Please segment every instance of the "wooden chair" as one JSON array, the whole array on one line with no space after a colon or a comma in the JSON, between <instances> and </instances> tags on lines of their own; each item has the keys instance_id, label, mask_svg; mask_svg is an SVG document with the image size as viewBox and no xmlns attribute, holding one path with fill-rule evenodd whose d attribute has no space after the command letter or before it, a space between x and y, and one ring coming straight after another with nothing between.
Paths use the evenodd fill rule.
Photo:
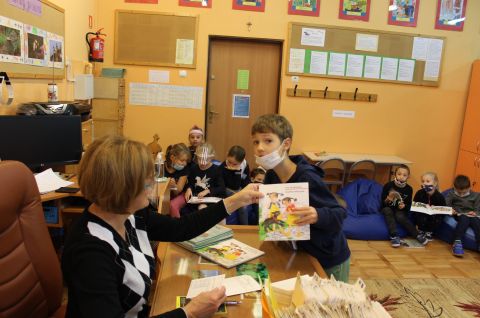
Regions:
<instances>
[{"instance_id":1,"label":"wooden chair","mask_svg":"<svg viewBox=\"0 0 480 318\"><path fill-rule=\"evenodd\" d=\"M343 186L345 178L346 170L346 165L344 161L340 158L331 158L324 161L320 162L316 164L318 167L322 168L325 173L323 180L325 184L329 187L332 192L336 192L340 188Z\"/></svg>"},{"instance_id":2,"label":"wooden chair","mask_svg":"<svg viewBox=\"0 0 480 318\"><path fill-rule=\"evenodd\" d=\"M345 184L347 184L357 179L362 178L373 180L375 180L376 174L376 165L374 161L372 160L367 159L365 160L361 160L356 162L352 164L347 175L347 177L345 180Z\"/></svg>"}]
</instances>

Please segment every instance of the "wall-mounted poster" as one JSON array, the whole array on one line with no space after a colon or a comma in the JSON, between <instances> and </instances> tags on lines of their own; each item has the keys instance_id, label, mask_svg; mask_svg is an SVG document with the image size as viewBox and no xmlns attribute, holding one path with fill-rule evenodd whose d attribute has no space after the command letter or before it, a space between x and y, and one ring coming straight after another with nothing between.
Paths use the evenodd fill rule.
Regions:
<instances>
[{"instance_id":1,"label":"wall-mounted poster","mask_svg":"<svg viewBox=\"0 0 480 318\"><path fill-rule=\"evenodd\" d=\"M340 19L369 21L370 4L370 0L340 0L339 9L339 17Z\"/></svg>"},{"instance_id":2,"label":"wall-mounted poster","mask_svg":"<svg viewBox=\"0 0 480 318\"><path fill-rule=\"evenodd\" d=\"M318 17L319 16L320 8L320 0L289 0L288 3L288 14L293 15L297 15L314 16Z\"/></svg>"},{"instance_id":3,"label":"wall-mounted poster","mask_svg":"<svg viewBox=\"0 0 480 318\"><path fill-rule=\"evenodd\" d=\"M457 31L462 31L463 29L465 17L466 12L467 0L438 0L435 27L437 29Z\"/></svg>"},{"instance_id":4,"label":"wall-mounted poster","mask_svg":"<svg viewBox=\"0 0 480 318\"><path fill-rule=\"evenodd\" d=\"M266 0L232 0L232 9L239 10L256 11L260 12L264 12L265 10L265 4Z\"/></svg>"},{"instance_id":5,"label":"wall-mounted poster","mask_svg":"<svg viewBox=\"0 0 480 318\"><path fill-rule=\"evenodd\" d=\"M30 25L26 24L24 26L25 48L25 64L29 64L39 66L47 66L47 33L46 31Z\"/></svg>"},{"instance_id":6,"label":"wall-mounted poster","mask_svg":"<svg viewBox=\"0 0 480 318\"><path fill-rule=\"evenodd\" d=\"M24 63L24 27L23 23L1 16L0 17L0 62L17 63Z\"/></svg>"},{"instance_id":7,"label":"wall-mounted poster","mask_svg":"<svg viewBox=\"0 0 480 318\"><path fill-rule=\"evenodd\" d=\"M50 67L54 66L56 68L64 68L64 41L63 37L53 33L48 32L47 36L48 40L48 66Z\"/></svg>"},{"instance_id":8,"label":"wall-mounted poster","mask_svg":"<svg viewBox=\"0 0 480 318\"><path fill-rule=\"evenodd\" d=\"M214 0L179 0L179 5L182 6L198 7L205 8L211 8L212 6L212 1Z\"/></svg>"},{"instance_id":9,"label":"wall-mounted poster","mask_svg":"<svg viewBox=\"0 0 480 318\"><path fill-rule=\"evenodd\" d=\"M388 24L393 25L405 26L410 27L416 27L417 23L420 0L390 0L389 12L388 17Z\"/></svg>"}]
</instances>

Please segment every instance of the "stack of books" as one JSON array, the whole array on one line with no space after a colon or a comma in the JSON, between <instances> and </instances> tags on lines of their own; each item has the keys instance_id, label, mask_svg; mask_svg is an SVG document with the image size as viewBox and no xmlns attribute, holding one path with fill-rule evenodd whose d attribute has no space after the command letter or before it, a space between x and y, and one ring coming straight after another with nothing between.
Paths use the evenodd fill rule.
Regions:
<instances>
[{"instance_id":1,"label":"stack of books","mask_svg":"<svg viewBox=\"0 0 480 318\"><path fill-rule=\"evenodd\" d=\"M202 234L190 240L182 242L177 242L177 244L192 252L196 252L199 250L209 246L214 245L219 242L226 240L233 237L233 230L220 225L216 225L210 229Z\"/></svg>"}]
</instances>

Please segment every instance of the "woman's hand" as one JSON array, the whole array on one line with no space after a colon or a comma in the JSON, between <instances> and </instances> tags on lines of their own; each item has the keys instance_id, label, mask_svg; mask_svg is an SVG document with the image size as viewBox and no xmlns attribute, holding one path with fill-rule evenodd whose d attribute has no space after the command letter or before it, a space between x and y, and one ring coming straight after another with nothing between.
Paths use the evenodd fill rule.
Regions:
<instances>
[{"instance_id":1,"label":"woman's hand","mask_svg":"<svg viewBox=\"0 0 480 318\"><path fill-rule=\"evenodd\" d=\"M398 206L400 210L401 209L404 209L405 207L405 203L404 202L400 202Z\"/></svg>"},{"instance_id":2,"label":"woman's hand","mask_svg":"<svg viewBox=\"0 0 480 318\"><path fill-rule=\"evenodd\" d=\"M192 191L189 187L185 192L185 200L188 202L192 196Z\"/></svg>"},{"instance_id":3,"label":"woman's hand","mask_svg":"<svg viewBox=\"0 0 480 318\"><path fill-rule=\"evenodd\" d=\"M293 211L288 214L296 216L295 224L300 226L302 225L313 224L317 222L318 220L318 214L315 208L310 206L306 207L295 207Z\"/></svg>"},{"instance_id":4,"label":"woman's hand","mask_svg":"<svg viewBox=\"0 0 480 318\"><path fill-rule=\"evenodd\" d=\"M203 191L198 194L198 198L202 198L208 195L209 193L210 195L210 191L211 190L207 189Z\"/></svg>"},{"instance_id":5,"label":"woman's hand","mask_svg":"<svg viewBox=\"0 0 480 318\"><path fill-rule=\"evenodd\" d=\"M467 214L468 216L475 217L477 215L475 211L469 211Z\"/></svg>"},{"instance_id":6,"label":"woman's hand","mask_svg":"<svg viewBox=\"0 0 480 318\"><path fill-rule=\"evenodd\" d=\"M213 289L208 292L204 292L195 297L183 308L186 312L188 318L203 318L210 317L217 311L219 306L225 301L226 297L225 291L226 291L224 286Z\"/></svg>"},{"instance_id":7,"label":"woman's hand","mask_svg":"<svg viewBox=\"0 0 480 318\"><path fill-rule=\"evenodd\" d=\"M230 213L244 206L256 203L258 203L259 199L263 197L264 195L258 191L259 185L251 183L244 188L242 190L223 200L226 208L228 213Z\"/></svg>"}]
</instances>

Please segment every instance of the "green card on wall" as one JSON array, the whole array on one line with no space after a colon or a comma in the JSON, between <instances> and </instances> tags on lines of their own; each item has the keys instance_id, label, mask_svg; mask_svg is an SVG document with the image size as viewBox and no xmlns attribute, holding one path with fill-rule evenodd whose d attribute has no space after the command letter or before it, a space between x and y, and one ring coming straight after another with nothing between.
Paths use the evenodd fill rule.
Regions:
<instances>
[{"instance_id":1,"label":"green card on wall","mask_svg":"<svg viewBox=\"0 0 480 318\"><path fill-rule=\"evenodd\" d=\"M250 89L249 88L249 70L238 70L237 73L237 89L244 90Z\"/></svg>"}]
</instances>

